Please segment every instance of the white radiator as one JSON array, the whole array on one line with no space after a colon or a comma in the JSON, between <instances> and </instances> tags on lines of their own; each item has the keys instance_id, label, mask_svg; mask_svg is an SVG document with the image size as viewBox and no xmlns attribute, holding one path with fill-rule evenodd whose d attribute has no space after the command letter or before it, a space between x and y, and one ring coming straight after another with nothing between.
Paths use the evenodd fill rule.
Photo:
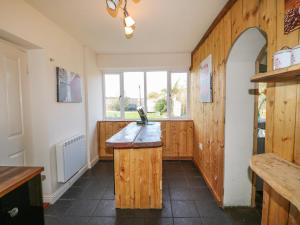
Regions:
<instances>
[{"instance_id":1,"label":"white radiator","mask_svg":"<svg viewBox=\"0 0 300 225\"><path fill-rule=\"evenodd\" d=\"M85 136L83 135L80 135L73 137L62 142L56 145L57 170L58 182L65 183L78 172L81 168L85 166L87 161L86 156L87 152L86 151Z\"/></svg>"}]
</instances>

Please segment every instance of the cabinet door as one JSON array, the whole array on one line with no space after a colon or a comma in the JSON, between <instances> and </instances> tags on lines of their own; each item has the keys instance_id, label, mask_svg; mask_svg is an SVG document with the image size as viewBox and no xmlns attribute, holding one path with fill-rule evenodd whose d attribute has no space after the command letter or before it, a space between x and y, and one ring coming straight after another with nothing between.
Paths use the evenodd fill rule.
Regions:
<instances>
[{"instance_id":1,"label":"cabinet door","mask_svg":"<svg viewBox=\"0 0 300 225\"><path fill-rule=\"evenodd\" d=\"M36 176L35 178L21 186L15 190L4 196L0 201L1 208L0 217L0 225L44 225L44 220L42 203L41 194L41 181L40 176Z\"/></svg>"}]
</instances>

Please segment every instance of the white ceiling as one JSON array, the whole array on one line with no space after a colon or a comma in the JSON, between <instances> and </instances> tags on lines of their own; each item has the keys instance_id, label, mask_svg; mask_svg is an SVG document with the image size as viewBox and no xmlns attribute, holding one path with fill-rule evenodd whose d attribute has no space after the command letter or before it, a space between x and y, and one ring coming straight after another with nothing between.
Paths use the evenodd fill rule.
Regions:
<instances>
[{"instance_id":1,"label":"white ceiling","mask_svg":"<svg viewBox=\"0 0 300 225\"><path fill-rule=\"evenodd\" d=\"M124 35L122 20L122 15L121 11L116 19L112 17L107 13L105 0L25 0L31 5L60 26L84 44L103 54L161 53L184 53L191 52L228 0L128 0L128 10L131 15L136 21L136 30L132 39L127 39Z\"/></svg>"}]
</instances>

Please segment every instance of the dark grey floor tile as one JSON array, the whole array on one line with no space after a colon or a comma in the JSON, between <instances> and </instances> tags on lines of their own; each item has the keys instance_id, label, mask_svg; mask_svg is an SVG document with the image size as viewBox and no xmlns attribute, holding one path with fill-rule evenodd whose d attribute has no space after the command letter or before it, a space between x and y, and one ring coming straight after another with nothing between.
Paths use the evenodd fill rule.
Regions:
<instances>
[{"instance_id":1,"label":"dark grey floor tile","mask_svg":"<svg viewBox=\"0 0 300 225\"><path fill-rule=\"evenodd\" d=\"M118 218L124 217L129 218L144 218L145 214L145 210L139 209L117 209L116 214Z\"/></svg>"},{"instance_id":2,"label":"dark grey floor tile","mask_svg":"<svg viewBox=\"0 0 300 225\"><path fill-rule=\"evenodd\" d=\"M170 197L170 192L168 188L165 188L165 190L164 188L162 192L163 196L163 201L172 199Z\"/></svg>"},{"instance_id":3,"label":"dark grey floor tile","mask_svg":"<svg viewBox=\"0 0 300 225\"><path fill-rule=\"evenodd\" d=\"M172 208L173 216L176 217L199 217L199 214L197 210L194 202L192 201L172 201Z\"/></svg>"},{"instance_id":4,"label":"dark grey floor tile","mask_svg":"<svg viewBox=\"0 0 300 225\"><path fill-rule=\"evenodd\" d=\"M58 200L54 205L50 205L49 207L44 210L45 215L56 216L63 215L71 206L73 202L73 200Z\"/></svg>"},{"instance_id":5,"label":"dark grey floor tile","mask_svg":"<svg viewBox=\"0 0 300 225\"><path fill-rule=\"evenodd\" d=\"M173 218L145 218L145 225L173 225Z\"/></svg>"},{"instance_id":6,"label":"dark grey floor tile","mask_svg":"<svg viewBox=\"0 0 300 225\"><path fill-rule=\"evenodd\" d=\"M172 209L170 201L163 201L163 209L149 209L145 210L145 217L150 218L156 218L169 217L173 217Z\"/></svg>"},{"instance_id":7,"label":"dark grey floor tile","mask_svg":"<svg viewBox=\"0 0 300 225\"><path fill-rule=\"evenodd\" d=\"M92 184L91 185L84 189L81 193L80 198L85 199L93 199L100 200L104 194L106 188L104 186Z\"/></svg>"},{"instance_id":8,"label":"dark grey floor tile","mask_svg":"<svg viewBox=\"0 0 300 225\"><path fill-rule=\"evenodd\" d=\"M82 189L86 188L87 187L91 184L91 179L89 179L81 178L77 180L73 185L73 187L78 187Z\"/></svg>"},{"instance_id":9,"label":"dark grey floor tile","mask_svg":"<svg viewBox=\"0 0 300 225\"><path fill-rule=\"evenodd\" d=\"M96 208L99 201L97 200L75 200L72 204L71 206L66 212L67 215L78 216L91 216Z\"/></svg>"},{"instance_id":10,"label":"dark grey floor tile","mask_svg":"<svg viewBox=\"0 0 300 225\"><path fill-rule=\"evenodd\" d=\"M132 218L120 217L122 218L118 218L117 221L117 225L144 225L144 218Z\"/></svg>"},{"instance_id":11,"label":"dark grey floor tile","mask_svg":"<svg viewBox=\"0 0 300 225\"><path fill-rule=\"evenodd\" d=\"M73 200L58 200L54 205L50 205L49 207L44 210L45 215L53 216L57 216L65 214L65 213L71 206L73 202Z\"/></svg>"},{"instance_id":12,"label":"dark grey floor tile","mask_svg":"<svg viewBox=\"0 0 300 225\"><path fill-rule=\"evenodd\" d=\"M62 225L60 219L56 216L47 216L47 215L43 218L45 218L45 225Z\"/></svg>"},{"instance_id":13,"label":"dark grey floor tile","mask_svg":"<svg viewBox=\"0 0 300 225\"><path fill-rule=\"evenodd\" d=\"M232 221L228 218L216 217L214 218L201 218L203 225L240 225L240 224L234 223L232 223ZM247 223L243 224L241 224L241 225L251 225ZM259 225L258 223L257 225Z\"/></svg>"},{"instance_id":14,"label":"dark grey floor tile","mask_svg":"<svg viewBox=\"0 0 300 225\"><path fill-rule=\"evenodd\" d=\"M103 200L114 200L115 198L114 191L114 187L112 187L108 186L105 190L102 197Z\"/></svg>"},{"instance_id":15,"label":"dark grey floor tile","mask_svg":"<svg viewBox=\"0 0 300 225\"><path fill-rule=\"evenodd\" d=\"M184 176L183 177L174 179L168 179L169 188L188 188L188 183Z\"/></svg>"},{"instance_id":16,"label":"dark grey floor tile","mask_svg":"<svg viewBox=\"0 0 300 225\"><path fill-rule=\"evenodd\" d=\"M234 223L234 224L239 225L260 225L261 221L261 217L259 211L258 213L257 209L248 207L229 207L231 208L226 208L225 211L226 215L228 215Z\"/></svg>"},{"instance_id":17,"label":"dark grey floor tile","mask_svg":"<svg viewBox=\"0 0 300 225\"><path fill-rule=\"evenodd\" d=\"M174 218L174 225L204 225L201 220L200 218ZM222 225L224 224L220 224L218 225Z\"/></svg>"},{"instance_id":18,"label":"dark grey floor tile","mask_svg":"<svg viewBox=\"0 0 300 225\"><path fill-rule=\"evenodd\" d=\"M209 190L208 188L204 187L200 188L190 188L191 193L193 194L194 200L201 200L203 202L215 201L213 196Z\"/></svg>"},{"instance_id":19,"label":"dark grey floor tile","mask_svg":"<svg viewBox=\"0 0 300 225\"><path fill-rule=\"evenodd\" d=\"M89 223L89 225L116 225L117 223L117 218L115 217L91 217Z\"/></svg>"},{"instance_id":20,"label":"dark grey floor tile","mask_svg":"<svg viewBox=\"0 0 300 225\"><path fill-rule=\"evenodd\" d=\"M207 187L206 186L204 179L201 177L189 177L187 178L188 184L188 185L191 189L192 188Z\"/></svg>"},{"instance_id":21,"label":"dark grey floor tile","mask_svg":"<svg viewBox=\"0 0 300 225\"><path fill-rule=\"evenodd\" d=\"M225 217L225 213L224 213L223 209L219 208L215 201L195 201L198 212L199 213L201 217L206 218L214 218L216 217L223 218Z\"/></svg>"},{"instance_id":22,"label":"dark grey floor tile","mask_svg":"<svg viewBox=\"0 0 300 225\"><path fill-rule=\"evenodd\" d=\"M60 199L69 200L74 200L80 198L82 192L82 188L74 186L73 186L68 189L70 190L68 190L64 193Z\"/></svg>"},{"instance_id":23,"label":"dark grey floor tile","mask_svg":"<svg viewBox=\"0 0 300 225\"><path fill-rule=\"evenodd\" d=\"M198 170L191 161L163 161L163 210L116 210L114 200L113 162L98 162L93 169L87 171L63 196L60 200L45 210L45 225L128 225L195 225L258 225L260 220L255 213L239 208L225 212L218 207Z\"/></svg>"},{"instance_id":24,"label":"dark grey floor tile","mask_svg":"<svg viewBox=\"0 0 300 225\"><path fill-rule=\"evenodd\" d=\"M60 217L61 223L61 224L66 225L88 225L89 219L91 218L87 217L79 217L71 216L73 217L67 216L68 217L64 216L62 216L64 217Z\"/></svg>"},{"instance_id":25,"label":"dark grey floor tile","mask_svg":"<svg viewBox=\"0 0 300 225\"><path fill-rule=\"evenodd\" d=\"M115 200L101 200L98 205L96 209L93 214L93 216L106 216L111 217L116 216Z\"/></svg>"},{"instance_id":26,"label":"dark grey floor tile","mask_svg":"<svg viewBox=\"0 0 300 225\"><path fill-rule=\"evenodd\" d=\"M194 194L189 190L191 189L180 187L178 188L170 188L170 196L171 200L194 200Z\"/></svg>"}]
</instances>

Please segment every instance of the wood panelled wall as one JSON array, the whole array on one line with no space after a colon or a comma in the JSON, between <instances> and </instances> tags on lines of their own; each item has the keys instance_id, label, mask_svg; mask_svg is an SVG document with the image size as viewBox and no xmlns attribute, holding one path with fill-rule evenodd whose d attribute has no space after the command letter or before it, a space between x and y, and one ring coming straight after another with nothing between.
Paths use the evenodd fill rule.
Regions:
<instances>
[{"instance_id":1,"label":"wood panelled wall","mask_svg":"<svg viewBox=\"0 0 300 225\"><path fill-rule=\"evenodd\" d=\"M286 46L292 47L299 44L299 29L287 35L284 35L284 0L237 0L220 21L205 40L193 54L192 77L192 96L191 100L192 112L192 118L194 121L194 155L195 161L218 200L223 202L224 151L225 95L225 70L227 58L231 48L237 38L247 29L253 27L257 27L266 33L268 42L268 70L272 70L272 54L283 47ZM267 111L266 152L273 152L286 159L294 162L300 165L300 84L296 82L268 84L267 93ZM284 199L279 196L265 184L265 190L263 224L275 225L300 224L299 219L299 212ZM213 90L214 102L211 104L204 104L200 103L198 98L199 88L198 75L200 62L210 54L213 56ZM203 143L203 151L198 150L198 143Z\"/></svg>"},{"instance_id":2,"label":"wood panelled wall","mask_svg":"<svg viewBox=\"0 0 300 225\"><path fill-rule=\"evenodd\" d=\"M163 159L166 160L178 160L176 159L191 160L193 157L193 121L189 120L170 120L166 121L160 121L161 125L163 145ZM100 159L112 159L112 149L105 147L105 141L124 127L130 122L124 121L98 121L98 141L99 153Z\"/></svg>"}]
</instances>

